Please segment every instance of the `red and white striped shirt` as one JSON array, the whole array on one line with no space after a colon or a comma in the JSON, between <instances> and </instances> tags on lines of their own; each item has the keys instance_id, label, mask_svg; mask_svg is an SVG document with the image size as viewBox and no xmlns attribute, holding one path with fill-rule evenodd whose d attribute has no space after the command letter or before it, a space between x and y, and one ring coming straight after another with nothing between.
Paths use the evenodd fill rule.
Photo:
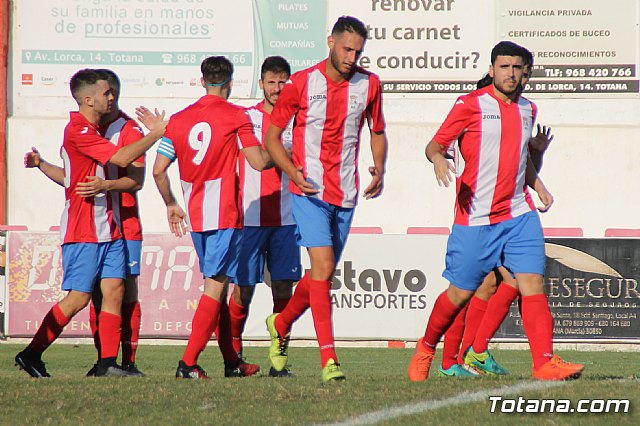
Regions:
<instances>
[{"instance_id":1,"label":"red and white striped shirt","mask_svg":"<svg viewBox=\"0 0 640 426\"><path fill-rule=\"evenodd\" d=\"M120 207L113 213L118 217L121 228L122 235L125 240L142 240L142 230L137 201L137 193L119 192L113 192L108 193L113 198L114 206ZM138 124L124 113L120 111L119 116L114 120L99 127L99 131L102 136L110 140L112 144L120 148L130 144L139 140L144 136L142 131ZM107 171L107 178L112 179L117 179L127 175L127 169L108 164ZM141 163L145 163L145 157L144 155L135 161Z\"/></svg>"},{"instance_id":2,"label":"red and white striped shirt","mask_svg":"<svg viewBox=\"0 0 640 426\"><path fill-rule=\"evenodd\" d=\"M455 224L473 226L493 224L519 216L535 209L534 205L525 182L525 176L528 154L528 144L537 112L535 104L522 97L509 104L497 98L493 93L493 85L470 93L459 98L433 139L438 144L448 148L458 138L460 151L465 163L464 172L456 179L457 195L455 213Z\"/></svg>"},{"instance_id":3,"label":"red and white striped shirt","mask_svg":"<svg viewBox=\"0 0 640 426\"><path fill-rule=\"evenodd\" d=\"M292 205L291 194L289 190L289 177L278 168L274 168L262 171L257 171L251 167L245 157L240 153L239 160L240 184L244 213L244 226L282 226L295 224L292 215ZM270 114L263 110L264 101L246 110L253 125L254 135L264 145L264 137L271 121ZM291 149L292 143L292 131L290 122L282 134L282 142L286 149Z\"/></svg>"},{"instance_id":4,"label":"red and white striped shirt","mask_svg":"<svg viewBox=\"0 0 640 426\"><path fill-rule=\"evenodd\" d=\"M158 149L158 153L178 162L188 221L192 231L196 232L232 228L242 228L242 213L240 204L237 165L239 146L246 148L260 145L253 133L252 125L244 108L232 104L218 96L205 95L196 102L171 117L162 140Z\"/></svg>"},{"instance_id":5,"label":"red and white striped shirt","mask_svg":"<svg viewBox=\"0 0 640 426\"><path fill-rule=\"evenodd\" d=\"M320 192L313 196L335 206L350 208L356 206L359 182L357 165L361 130L366 118L371 129L375 132L382 132L385 128L382 106L380 81L378 76L357 66L349 81L337 83L326 76L326 59L316 65L291 75L290 84L286 84L279 97L271 116L271 122L283 130L294 116L292 161L297 166L302 166L306 180L314 185ZM290 188L293 193L303 195L294 183L290 183Z\"/></svg>"},{"instance_id":6,"label":"red and white striped shirt","mask_svg":"<svg viewBox=\"0 0 640 426\"><path fill-rule=\"evenodd\" d=\"M122 238L114 211L118 206L112 206L112 198L103 193L93 197L83 198L76 194L76 184L86 181L86 176L97 176L105 179L104 165L119 149L99 134L97 127L91 123L79 112L70 112L70 121L65 128L63 144L60 151L64 166L65 207L60 221L60 233L62 244L79 242L86 243L96 243L107 242Z\"/></svg>"}]
</instances>

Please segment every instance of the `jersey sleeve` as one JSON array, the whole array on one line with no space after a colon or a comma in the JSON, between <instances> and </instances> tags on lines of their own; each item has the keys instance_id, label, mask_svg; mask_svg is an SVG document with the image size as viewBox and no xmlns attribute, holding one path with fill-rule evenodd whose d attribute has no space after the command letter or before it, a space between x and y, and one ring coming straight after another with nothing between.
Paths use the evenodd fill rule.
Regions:
<instances>
[{"instance_id":1,"label":"jersey sleeve","mask_svg":"<svg viewBox=\"0 0 640 426\"><path fill-rule=\"evenodd\" d=\"M463 134L470 122L471 112L468 104L469 100L464 97L460 97L456 101L453 107L440 127L432 139L440 145L447 148Z\"/></svg>"},{"instance_id":2,"label":"jersey sleeve","mask_svg":"<svg viewBox=\"0 0 640 426\"><path fill-rule=\"evenodd\" d=\"M271 114L271 123L279 128L284 129L291 120L292 118L300 108L300 93L297 82L292 80L285 85Z\"/></svg>"},{"instance_id":3,"label":"jersey sleeve","mask_svg":"<svg viewBox=\"0 0 640 426\"><path fill-rule=\"evenodd\" d=\"M122 130L121 134L122 146L125 146L135 142L143 138L144 134L141 128L133 120L129 120L125 125ZM141 163L145 163L145 153L134 162Z\"/></svg>"},{"instance_id":4,"label":"jersey sleeve","mask_svg":"<svg viewBox=\"0 0 640 426\"><path fill-rule=\"evenodd\" d=\"M384 131L386 127L382 109L382 93L380 81L377 76L372 75L369 90L369 97L370 101L367 110L367 119L369 128L375 132L380 132Z\"/></svg>"},{"instance_id":5,"label":"jersey sleeve","mask_svg":"<svg viewBox=\"0 0 640 426\"><path fill-rule=\"evenodd\" d=\"M238 139L238 148L241 149L247 148L255 146L261 146L253 131L253 126L247 111L243 109L240 109L237 114L236 118L238 123L237 135Z\"/></svg>"},{"instance_id":6,"label":"jersey sleeve","mask_svg":"<svg viewBox=\"0 0 640 426\"><path fill-rule=\"evenodd\" d=\"M79 152L103 165L107 163L118 150L119 148L113 144L107 139L101 136L95 128L85 126L73 135L73 140Z\"/></svg>"}]
</instances>

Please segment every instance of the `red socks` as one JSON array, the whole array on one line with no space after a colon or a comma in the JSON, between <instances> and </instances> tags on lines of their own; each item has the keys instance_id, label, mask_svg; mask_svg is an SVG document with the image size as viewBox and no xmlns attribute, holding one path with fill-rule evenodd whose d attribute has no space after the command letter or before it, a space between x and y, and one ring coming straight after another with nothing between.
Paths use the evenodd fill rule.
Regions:
<instances>
[{"instance_id":1,"label":"red socks","mask_svg":"<svg viewBox=\"0 0 640 426\"><path fill-rule=\"evenodd\" d=\"M454 321L444 334L444 343L442 359L442 368L446 370L458 362L458 354L460 350L460 344L462 340L465 329L465 319L467 312L467 305L459 311Z\"/></svg>"},{"instance_id":2,"label":"red socks","mask_svg":"<svg viewBox=\"0 0 640 426\"><path fill-rule=\"evenodd\" d=\"M231 364L235 364L238 360L237 352L234 348L231 330L231 321L229 307L225 301L220 304L220 310L218 326L215 329L216 336L218 343L219 349L223 357L225 363Z\"/></svg>"},{"instance_id":3,"label":"red socks","mask_svg":"<svg viewBox=\"0 0 640 426\"><path fill-rule=\"evenodd\" d=\"M98 330L98 319L96 310L92 301L90 304L89 318L89 322L92 335L94 341L94 345L97 351L98 355L98 359L100 359L101 348L99 335Z\"/></svg>"},{"instance_id":4,"label":"red socks","mask_svg":"<svg viewBox=\"0 0 640 426\"><path fill-rule=\"evenodd\" d=\"M201 297L192 321L192 331L184 354L182 360L187 366L192 366L196 364L199 354L203 351L211 337L218 324L220 313L220 303L207 295L203 294Z\"/></svg>"},{"instance_id":5,"label":"red socks","mask_svg":"<svg viewBox=\"0 0 640 426\"><path fill-rule=\"evenodd\" d=\"M296 286L292 297L284 308L275 319L275 328L281 336L286 336L290 331L293 322L299 318L306 310L310 305L310 280L306 273Z\"/></svg>"},{"instance_id":6,"label":"red socks","mask_svg":"<svg viewBox=\"0 0 640 426\"><path fill-rule=\"evenodd\" d=\"M135 362L135 357L138 344L139 335L141 320L141 310L139 302L137 300L136 302L123 304L122 309L122 334L121 338L122 346L122 364L133 363Z\"/></svg>"},{"instance_id":7,"label":"red socks","mask_svg":"<svg viewBox=\"0 0 640 426\"><path fill-rule=\"evenodd\" d=\"M312 313L317 338L320 350L321 360L321 366L324 367L329 359L333 359L337 364L338 360L335 350L331 313L332 309L330 294L331 282L308 279L309 285L309 300Z\"/></svg>"},{"instance_id":8,"label":"red socks","mask_svg":"<svg viewBox=\"0 0 640 426\"><path fill-rule=\"evenodd\" d=\"M57 338L62 333L63 329L69 322L71 318L66 318L59 306L59 304L55 304L45 316L41 324L29 345L30 348L37 352L41 353L49 347Z\"/></svg>"},{"instance_id":9,"label":"red socks","mask_svg":"<svg viewBox=\"0 0 640 426\"><path fill-rule=\"evenodd\" d=\"M231 320L231 334L233 347L235 352L238 353L242 352L242 335L246 322L249 310L249 306L242 306L236 303L232 297L231 297L228 304L230 320Z\"/></svg>"},{"instance_id":10,"label":"red socks","mask_svg":"<svg viewBox=\"0 0 640 426\"><path fill-rule=\"evenodd\" d=\"M475 353L482 353L488 349L488 343L495 334L507 315L511 305L518 295L518 290L504 283L498 287L498 289L488 302L487 309L481 324L478 329L472 345Z\"/></svg>"},{"instance_id":11,"label":"red socks","mask_svg":"<svg viewBox=\"0 0 640 426\"><path fill-rule=\"evenodd\" d=\"M487 309L488 302L474 296L467 306L467 311L466 315L464 332L459 354L457 359L459 364L463 364L465 360L463 360L465 351L472 345L478 329L483 320L483 318Z\"/></svg>"},{"instance_id":12,"label":"red socks","mask_svg":"<svg viewBox=\"0 0 640 426\"><path fill-rule=\"evenodd\" d=\"M552 358L553 354L553 322L546 294L538 294L540 295L522 296L522 317L523 327L528 338L533 361L533 367L535 371Z\"/></svg>"},{"instance_id":13,"label":"red socks","mask_svg":"<svg viewBox=\"0 0 640 426\"><path fill-rule=\"evenodd\" d=\"M431 351L435 351L435 349L442 336L452 323L458 313L462 308L455 305L450 301L445 290L437 299L435 303L427 325L424 337L419 342L426 348Z\"/></svg>"},{"instance_id":14,"label":"red socks","mask_svg":"<svg viewBox=\"0 0 640 426\"><path fill-rule=\"evenodd\" d=\"M122 317L114 314L103 311L102 310L98 316L99 327L98 332L101 345L100 359L111 358L116 359L118 355L121 337Z\"/></svg>"}]
</instances>

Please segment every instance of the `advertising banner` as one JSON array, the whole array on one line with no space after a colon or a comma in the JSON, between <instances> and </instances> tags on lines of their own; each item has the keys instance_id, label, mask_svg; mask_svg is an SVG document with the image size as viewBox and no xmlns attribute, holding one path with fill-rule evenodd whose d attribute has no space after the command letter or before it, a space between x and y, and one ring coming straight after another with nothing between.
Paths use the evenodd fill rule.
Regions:
<instances>
[{"instance_id":1,"label":"advertising banner","mask_svg":"<svg viewBox=\"0 0 640 426\"><path fill-rule=\"evenodd\" d=\"M148 98L176 97L193 98L201 94L199 64L209 55L226 55L236 67L232 98L252 98L257 96L260 64L267 55L281 55L288 59L295 71L311 66L327 56L326 38L336 18L342 15L355 15L367 25L370 35L358 64L380 75L384 92L402 94L464 93L474 89L476 82L489 70L491 47L500 40L513 40L534 52L535 68L528 92L590 97L596 94L618 97L638 95L638 63L640 32L640 0L618 0L615 7L597 0L542 0L532 3L527 0L358 0L239 0L232 2L209 0L170 0L164 1L118 0L62 0L44 4L37 0L13 1L13 54L14 98L40 96L68 96L68 79L78 69L86 67L111 68L122 76L126 96Z\"/></svg>"},{"instance_id":2,"label":"advertising banner","mask_svg":"<svg viewBox=\"0 0 640 426\"><path fill-rule=\"evenodd\" d=\"M635 239L556 239L548 240L546 245L547 261L545 277L545 289L549 298L549 303L554 320L554 339L559 340L588 340L592 339L623 340L640 340L640 288L638 284L640 277L640 241ZM512 338L525 338L518 306L514 303L506 320L495 337Z\"/></svg>"},{"instance_id":3,"label":"advertising banner","mask_svg":"<svg viewBox=\"0 0 640 426\"><path fill-rule=\"evenodd\" d=\"M357 235L350 235L343 257L338 264L331 294L333 310L335 337L340 340L413 340L422 335L435 298L449 285L441 276L446 248L447 235ZM585 239L548 239L546 246L548 258L545 285L554 322L554 336L556 340L588 341L593 339L640 340L640 291L637 267L640 263L640 239ZM203 280L190 237L179 238L164 234L145 234L139 282L139 292L142 309L142 337L187 338L191 330L191 321L203 289ZM7 270L8 294L6 335L15 337L33 335L44 315L64 294L60 289L62 274L58 235L51 232L9 232L8 237ZM268 339L264 321L272 310L272 296L268 285L258 284L245 331L247 339ZM516 303L496 337L511 339L525 339ZM88 314L85 309L64 330L65 336L89 336ZM315 337L311 315L308 311L294 326L293 337L311 339ZM308 257L303 253L303 266L308 268Z\"/></svg>"},{"instance_id":4,"label":"advertising banner","mask_svg":"<svg viewBox=\"0 0 640 426\"><path fill-rule=\"evenodd\" d=\"M410 339L422 333L433 302L447 284L441 277L446 241L446 236L352 235L337 269L332 292L336 339ZM189 237L180 239L168 234L145 234L141 262L141 275L139 279L139 293L142 309L142 323L141 336L187 338L191 330L191 321L203 289L203 281L195 251ZM62 277L62 261L56 232L11 232L8 259L10 281L7 335L13 336L29 336L34 333L44 315L65 294L60 289ZM272 298L268 285L258 284L245 334L249 338L268 338L263 320L272 312ZM88 316L86 310L76 316L64 332L64 336L89 336ZM309 311L294 327L295 338L313 338L315 334ZM309 266L306 254L303 261ZM390 247L403 247L395 251Z\"/></svg>"},{"instance_id":5,"label":"advertising banner","mask_svg":"<svg viewBox=\"0 0 640 426\"><path fill-rule=\"evenodd\" d=\"M111 68L121 76L126 96L147 98L170 97L196 98L202 94L200 66L203 59L212 55L225 55L235 65L233 96L241 98L256 97L261 63L267 55L282 55L289 59L295 71L307 67L324 58L326 47L326 2L322 0L238 0L231 2L212 0L176 0L157 2L134 0L99 1L93 0L62 0L44 3L38 0L21 0L14 3L13 22L20 23L14 27L14 77L18 96L69 96L69 78L80 68Z\"/></svg>"},{"instance_id":6,"label":"advertising banner","mask_svg":"<svg viewBox=\"0 0 640 426\"><path fill-rule=\"evenodd\" d=\"M637 70L640 35L638 26L640 14L637 0L618 0L615 4L595 1L569 0L562 1L544 0L533 2L525 0L499 0L498 5L498 32L501 37L526 46L533 52L535 65L533 77L527 91L537 93L562 93L575 94L598 93L638 93L638 77Z\"/></svg>"}]
</instances>

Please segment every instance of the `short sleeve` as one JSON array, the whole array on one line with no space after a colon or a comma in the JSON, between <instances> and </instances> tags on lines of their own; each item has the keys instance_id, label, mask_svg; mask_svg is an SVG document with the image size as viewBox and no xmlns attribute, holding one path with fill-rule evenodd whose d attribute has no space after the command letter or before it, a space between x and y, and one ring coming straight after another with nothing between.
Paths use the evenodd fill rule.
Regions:
<instances>
[{"instance_id":1,"label":"short sleeve","mask_svg":"<svg viewBox=\"0 0 640 426\"><path fill-rule=\"evenodd\" d=\"M247 111L241 108L238 112L236 117L238 125L237 133L238 141L238 148L241 149L247 148L255 146L261 146L253 131L253 126Z\"/></svg>"},{"instance_id":2,"label":"short sleeve","mask_svg":"<svg viewBox=\"0 0 640 426\"><path fill-rule=\"evenodd\" d=\"M144 134L141 128L134 121L130 120L125 125L122 130L121 136L122 142L122 147L133 143L143 138ZM134 162L141 163L145 163L145 156L144 154Z\"/></svg>"},{"instance_id":3,"label":"short sleeve","mask_svg":"<svg viewBox=\"0 0 640 426\"><path fill-rule=\"evenodd\" d=\"M472 116L471 109L469 104L470 100L468 97L459 97L456 101L453 107L447 116L445 120L433 138L434 141L440 145L447 148L462 135L469 125Z\"/></svg>"},{"instance_id":4,"label":"short sleeve","mask_svg":"<svg viewBox=\"0 0 640 426\"><path fill-rule=\"evenodd\" d=\"M82 154L104 165L109 161L114 154L118 151L118 147L113 144L107 139L101 136L95 128L87 126L85 126L73 133L72 139L78 150Z\"/></svg>"}]
</instances>

